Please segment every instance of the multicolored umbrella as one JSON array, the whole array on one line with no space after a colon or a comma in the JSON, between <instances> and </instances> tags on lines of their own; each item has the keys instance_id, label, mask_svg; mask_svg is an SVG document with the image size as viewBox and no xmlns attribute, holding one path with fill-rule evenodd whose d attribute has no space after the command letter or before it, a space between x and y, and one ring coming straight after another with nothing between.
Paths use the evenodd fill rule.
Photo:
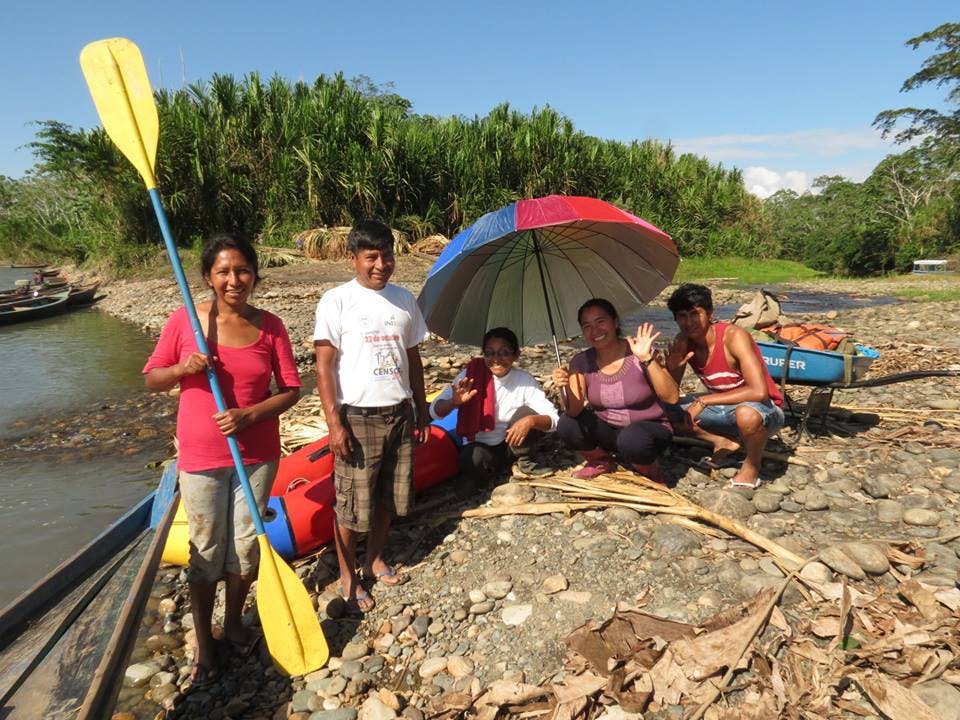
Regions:
<instances>
[{"instance_id":1,"label":"multicolored umbrella","mask_svg":"<svg viewBox=\"0 0 960 720\"><path fill-rule=\"evenodd\" d=\"M628 314L657 295L671 280L679 262L678 252L670 236L646 221L595 198L553 195L517 202L487 214L453 238L432 267L418 299L430 331L458 343L479 345L486 330L502 325L513 329L523 345L571 337L580 333L576 310L585 300L596 297L609 299L621 314Z\"/></svg>"}]
</instances>

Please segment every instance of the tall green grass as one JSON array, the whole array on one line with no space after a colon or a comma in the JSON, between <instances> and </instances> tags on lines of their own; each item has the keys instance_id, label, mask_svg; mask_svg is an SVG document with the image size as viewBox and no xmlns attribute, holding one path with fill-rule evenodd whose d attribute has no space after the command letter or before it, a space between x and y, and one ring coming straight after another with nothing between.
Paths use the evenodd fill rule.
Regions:
<instances>
[{"instance_id":1,"label":"tall green grass","mask_svg":"<svg viewBox=\"0 0 960 720\"><path fill-rule=\"evenodd\" d=\"M783 260L767 260L727 256L725 257L689 257L683 259L673 280L678 283L711 280L722 280L742 284L776 284L800 281L823 277L824 273L814 270L795 261Z\"/></svg>"}]
</instances>

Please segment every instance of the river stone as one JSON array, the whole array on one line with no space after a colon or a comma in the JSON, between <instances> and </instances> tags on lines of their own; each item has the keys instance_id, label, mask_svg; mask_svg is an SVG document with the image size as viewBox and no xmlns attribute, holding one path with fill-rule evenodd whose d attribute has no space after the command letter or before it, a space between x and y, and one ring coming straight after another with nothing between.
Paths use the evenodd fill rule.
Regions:
<instances>
[{"instance_id":1,"label":"river stone","mask_svg":"<svg viewBox=\"0 0 960 720\"><path fill-rule=\"evenodd\" d=\"M367 655L369 651L367 644L364 642L353 642L347 644L342 651L341 658L344 662L361 659Z\"/></svg>"},{"instance_id":2,"label":"river stone","mask_svg":"<svg viewBox=\"0 0 960 720\"><path fill-rule=\"evenodd\" d=\"M356 708L351 708L341 707L341 708L319 711L312 713L307 720L357 720L358 712Z\"/></svg>"},{"instance_id":3,"label":"river stone","mask_svg":"<svg viewBox=\"0 0 960 720\"><path fill-rule=\"evenodd\" d=\"M377 697L371 695L361 706L358 715L358 720L391 720L397 717L397 712L393 709L387 706Z\"/></svg>"},{"instance_id":4,"label":"river stone","mask_svg":"<svg viewBox=\"0 0 960 720\"><path fill-rule=\"evenodd\" d=\"M954 570L960 567L960 560L955 552L948 546L938 543L931 542L925 545L925 556L927 563L940 567Z\"/></svg>"},{"instance_id":5,"label":"river stone","mask_svg":"<svg viewBox=\"0 0 960 720\"><path fill-rule=\"evenodd\" d=\"M926 527L939 525L940 515L935 511L924 508L913 507L905 511L903 515L903 520L906 524Z\"/></svg>"},{"instance_id":6,"label":"river stone","mask_svg":"<svg viewBox=\"0 0 960 720\"><path fill-rule=\"evenodd\" d=\"M412 622L409 628L418 639L425 636L432 621L428 615L418 615Z\"/></svg>"},{"instance_id":7,"label":"river stone","mask_svg":"<svg viewBox=\"0 0 960 720\"><path fill-rule=\"evenodd\" d=\"M862 490L869 496L876 499L888 498L894 488L894 484L884 477L872 476L865 477L861 484Z\"/></svg>"},{"instance_id":8,"label":"river stone","mask_svg":"<svg viewBox=\"0 0 960 720\"><path fill-rule=\"evenodd\" d=\"M960 400L945 398L938 399L933 399L926 402L927 406L934 409L949 410L955 410L960 409Z\"/></svg>"},{"instance_id":9,"label":"river stone","mask_svg":"<svg viewBox=\"0 0 960 720\"><path fill-rule=\"evenodd\" d=\"M827 495L816 489L809 489L803 504L805 509L808 511L819 511L828 509L830 504Z\"/></svg>"},{"instance_id":10,"label":"river stone","mask_svg":"<svg viewBox=\"0 0 960 720\"><path fill-rule=\"evenodd\" d=\"M513 587L512 582L500 580L486 583L482 589L485 598L492 599L502 599L507 596Z\"/></svg>"},{"instance_id":11,"label":"river stone","mask_svg":"<svg viewBox=\"0 0 960 720\"><path fill-rule=\"evenodd\" d=\"M787 499L782 501L780 507L783 511L793 513L797 513L803 510L804 506L795 501L791 499Z\"/></svg>"},{"instance_id":12,"label":"river stone","mask_svg":"<svg viewBox=\"0 0 960 720\"><path fill-rule=\"evenodd\" d=\"M752 502L743 495L737 492L728 490L714 490L704 493L704 506L708 509L735 520L744 521L754 514L756 510Z\"/></svg>"},{"instance_id":13,"label":"river stone","mask_svg":"<svg viewBox=\"0 0 960 720\"><path fill-rule=\"evenodd\" d=\"M308 690L301 690L294 693L290 703L290 710L294 713L310 711L310 701L318 696L313 692Z\"/></svg>"},{"instance_id":14,"label":"river stone","mask_svg":"<svg viewBox=\"0 0 960 720\"><path fill-rule=\"evenodd\" d=\"M673 524L663 523L655 528L650 538L651 545L667 554L678 555L684 554L700 547L700 538L693 532Z\"/></svg>"},{"instance_id":15,"label":"river stone","mask_svg":"<svg viewBox=\"0 0 960 720\"><path fill-rule=\"evenodd\" d=\"M490 612L494 607L494 603L488 600L483 602L473 604L469 607L468 612L474 615L483 615Z\"/></svg>"},{"instance_id":16,"label":"river stone","mask_svg":"<svg viewBox=\"0 0 960 720\"><path fill-rule=\"evenodd\" d=\"M447 658L446 670L453 678L461 678L470 675L474 669L474 664L471 659L460 655L452 655Z\"/></svg>"},{"instance_id":17,"label":"river stone","mask_svg":"<svg viewBox=\"0 0 960 720\"><path fill-rule=\"evenodd\" d=\"M519 604L503 608L502 619L504 623L509 626L517 626L522 624L529 618L532 613L533 607L529 604Z\"/></svg>"},{"instance_id":18,"label":"river stone","mask_svg":"<svg viewBox=\"0 0 960 720\"><path fill-rule=\"evenodd\" d=\"M639 512L631 508L616 506L604 510L603 514L606 521L616 523L627 524L625 525L633 524L639 521L642 515Z\"/></svg>"},{"instance_id":19,"label":"river stone","mask_svg":"<svg viewBox=\"0 0 960 720\"><path fill-rule=\"evenodd\" d=\"M351 660L353 661L344 662L339 669L339 674L348 680L363 672L363 668L362 663L358 660Z\"/></svg>"},{"instance_id":20,"label":"river stone","mask_svg":"<svg viewBox=\"0 0 960 720\"><path fill-rule=\"evenodd\" d=\"M800 576L806 579L819 584L825 584L833 582L833 573L827 565L814 561L807 564L800 572Z\"/></svg>"},{"instance_id":21,"label":"river stone","mask_svg":"<svg viewBox=\"0 0 960 720\"><path fill-rule=\"evenodd\" d=\"M941 720L960 720L960 691L950 684L940 680L933 680L913 685L910 690L933 710L934 714Z\"/></svg>"},{"instance_id":22,"label":"river stone","mask_svg":"<svg viewBox=\"0 0 960 720\"><path fill-rule=\"evenodd\" d=\"M153 661L148 662L131 664L126 670L124 677L124 687L141 687L148 684L152 677L162 670L159 664Z\"/></svg>"},{"instance_id":23,"label":"river stone","mask_svg":"<svg viewBox=\"0 0 960 720\"><path fill-rule=\"evenodd\" d=\"M960 493L960 475L954 474L943 479L942 484L943 488L952 492Z\"/></svg>"},{"instance_id":24,"label":"river stone","mask_svg":"<svg viewBox=\"0 0 960 720\"><path fill-rule=\"evenodd\" d=\"M375 638L373 642L373 647L374 651L380 653L387 652L391 646L395 643L396 638L393 634L388 632Z\"/></svg>"},{"instance_id":25,"label":"river stone","mask_svg":"<svg viewBox=\"0 0 960 720\"><path fill-rule=\"evenodd\" d=\"M764 513L777 512L780 508L780 504L783 498L781 494L765 490L759 490L754 496L752 501L757 510Z\"/></svg>"},{"instance_id":26,"label":"river stone","mask_svg":"<svg viewBox=\"0 0 960 720\"><path fill-rule=\"evenodd\" d=\"M776 564L773 559L768 556L764 556L758 561L759 569L763 571L764 573L773 577L784 577L784 574Z\"/></svg>"},{"instance_id":27,"label":"river stone","mask_svg":"<svg viewBox=\"0 0 960 720\"><path fill-rule=\"evenodd\" d=\"M377 692L376 696L385 706L395 711L400 711L400 701L396 694L387 688L380 688Z\"/></svg>"},{"instance_id":28,"label":"river stone","mask_svg":"<svg viewBox=\"0 0 960 720\"><path fill-rule=\"evenodd\" d=\"M863 580L867 577L864 572L857 563L838 546L834 545L826 547L821 551L819 557L822 562L834 571L845 575L856 580Z\"/></svg>"},{"instance_id":29,"label":"river stone","mask_svg":"<svg viewBox=\"0 0 960 720\"><path fill-rule=\"evenodd\" d=\"M877 501L876 506L876 514L878 522L887 523L899 523L903 519L904 509L902 504L893 500L882 499Z\"/></svg>"},{"instance_id":30,"label":"river stone","mask_svg":"<svg viewBox=\"0 0 960 720\"><path fill-rule=\"evenodd\" d=\"M569 582L565 576L559 574L544 578L542 585L542 589L545 594L553 594L565 590L569 587Z\"/></svg>"},{"instance_id":31,"label":"river stone","mask_svg":"<svg viewBox=\"0 0 960 720\"><path fill-rule=\"evenodd\" d=\"M882 575L889 571L890 567L885 551L876 544L861 542L849 542L840 547L848 555L867 573L874 575Z\"/></svg>"},{"instance_id":32,"label":"river stone","mask_svg":"<svg viewBox=\"0 0 960 720\"><path fill-rule=\"evenodd\" d=\"M431 678L437 674L446 670L448 661L446 657L431 657L425 659L420 666L418 672L421 678L426 679Z\"/></svg>"},{"instance_id":33,"label":"river stone","mask_svg":"<svg viewBox=\"0 0 960 720\"><path fill-rule=\"evenodd\" d=\"M590 592L586 591L579 591L565 590L556 595L557 599L560 600L577 604L585 604L589 602L592 596Z\"/></svg>"},{"instance_id":34,"label":"river stone","mask_svg":"<svg viewBox=\"0 0 960 720\"><path fill-rule=\"evenodd\" d=\"M533 489L528 486L516 483L509 483L494 488L490 496L491 504L496 507L502 507L522 505L533 500L535 493Z\"/></svg>"}]
</instances>

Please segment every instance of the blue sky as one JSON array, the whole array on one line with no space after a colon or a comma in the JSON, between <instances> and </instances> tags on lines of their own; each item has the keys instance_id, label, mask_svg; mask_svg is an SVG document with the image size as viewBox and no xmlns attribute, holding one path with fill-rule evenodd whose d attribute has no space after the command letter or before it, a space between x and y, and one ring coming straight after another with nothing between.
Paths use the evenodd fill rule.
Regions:
<instances>
[{"instance_id":1,"label":"blue sky","mask_svg":"<svg viewBox=\"0 0 960 720\"><path fill-rule=\"evenodd\" d=\"M819 174L839 174L861 181L893 147L870 127L877 111L907 105L942 107L942 93L933 88L901 95L900 85L932 51L930 45L915 51L903 46L906 39L958 18L956 0L767 2L686 0L672 2L492 1L357 2L137 1L5 0L0 33L0 86L5 91L0 113L0 174L19 178L32 164L30 150L21 147L33 138L32 120L56 119L78 127L97 123L76 57L87 42L110 36L127 36L141 47L154 86L176 87L220 73L242 75L252 70L310 81L319 74L342 71L349 77L364 74L411 100L416 113L482 115L504 100L522 111L548 104L572 119L579 130L602 137L623 140L654 138L743 170L748 187L762 196L784 186L803 189Z\"/></svg>"}]
</instances>

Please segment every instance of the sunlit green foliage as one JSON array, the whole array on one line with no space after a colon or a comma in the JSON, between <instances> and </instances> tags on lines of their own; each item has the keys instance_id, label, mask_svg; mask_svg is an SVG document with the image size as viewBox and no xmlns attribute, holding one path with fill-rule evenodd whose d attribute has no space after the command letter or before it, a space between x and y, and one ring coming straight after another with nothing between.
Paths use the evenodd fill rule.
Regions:
<instances>
[{"instance_id":1,"label":"sunlit green foliage","mask_svg":"<svg viewBox=\"0 0 960 720\"><path fill-rule=\"evenodd\" d=\"M411 114L408 101L362 78L350 82L340 75L292 84L278 77L265 81L255 73L241 80L222 74L179 91L157 91L161 133L158 155L158 180L176 236L185 244L222 229L243 232L277 244L289 243L292 232L312 226L346 224L363 217L376 216L417 236L439 231L451 236L483 214L517 199L556 193L601 197L653 222L673 235L683 255L721 254L775 255L759 201L745 192L739 171L728 171L694 155L676 155L670 146L652 141L625 143L598 139L577 131L570 120L548 107L521 114L503 103L484 117L434 117ZM33 147L44 173L73 185L104 212L98 231L140 245L158 242L156 224L138 178L100 129L76 130L55 122L42 123Z\"/></svg>"}]
</instances>

